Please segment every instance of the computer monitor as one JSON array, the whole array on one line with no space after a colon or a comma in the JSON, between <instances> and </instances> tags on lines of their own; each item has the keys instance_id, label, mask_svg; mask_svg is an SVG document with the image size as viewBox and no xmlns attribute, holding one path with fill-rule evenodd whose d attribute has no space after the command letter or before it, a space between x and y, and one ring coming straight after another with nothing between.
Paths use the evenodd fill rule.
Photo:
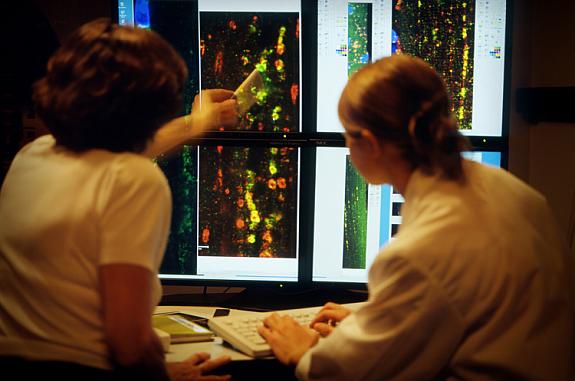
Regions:
<instances>
[{"instance_id":1,"label":"computer monitor","mask_svg":"<svg viewBox=\"0 0 575 381\"><path fill-rule=\"evenodd\" d=\"M342 127L337 115L337 103L348 77L368 62L394 54L409 54L423 58L443 76L451 94L451 108L463 134L471 136L500 137L505 133L505 68L507 7L505 0L442 1L438 2L411 0L322 0L318 2L317 109L317 132L342 132Z\"/></svg>"},{"instance_id":2,"label":"computer monitor","mask_svg":"<svg viewBox=\"0 0 575 381\"><path fill-rule=\"evenodd\" d=\"M236 130L211 133L196 146L186 146L176 155L155 159L169 180L173 199L173 220L165 257L159 276L165 284L240 285L265 285L309 288L319 285L344 285L348 287L365 287L369 265L378 251L392 236L401 222L400 209L402 198L388 186L367 186L351 165L341 134L342 128L337 117L337 100L349 75L371 60L394 53L428 54L426 58L440 70L450 73L447 83L458 91L454 98L463 132L489 145L494 137L503 139L490 150L506 149L506 138L502 127L504 56L505 0L478 0L465 3L449 1L448 11L433 9L426 2L379 0L241 0L117 0L118 23L155 30L170 42L183 57L188 67L189 77L185 87L182 113L189 112L193 98L200 89L219 87L234 89L255 69L261 74L267 91L255 94L258 101L246 112ZM481 161L498 165L507 155L495 152L474 153ZM433 38L445 44L434 55L428 43ZM452 61L460 55L467 58L465 69ZM445 31L447 27L460 32L451 35ZM415 28L422 23L428 23L426 28Z\"/></svg>"},{"instance_id":3,"label":"computer monitor","mask_svg":"<svg viewBox=\"0 0 575 381\"><path fill-rule=\"evenodd\" d=\"M318 283L345 283L350 284L367 283L368 270L380 249L392 240L402 222L401 207L404 201L403 197L389 185L372 185L365 182L351 163L348 149L344 147L317 147L316 161L312 281ZM485 164L500 167L502 162L502 152L474 152L464 152L463 157Z\"/></svg>"},{"instance_id":4,"label":"computer monitor","mask_svg":"<svg viewBox=\"0 0 575 381\"><path fill-rule=\"evenodd\" d=\"M167 282L258 283L297 283L299 279L299 233L300 151L297 147L215 143L210 145L187 146L176 156L158 157L156 161L168 178L173 196L173 217L168 245L159 277ZM153 29L168 40L180 54L188 66L189 78L184 91L184 112L188 112L194 95L201 89L212 88L236 89L255 69L265 86L253 95L257 102L242 115L237 131L257 133L296 133L301 131L301 0L241 0L153 1L118 1L118 23Z\"/></svg>"}]
</instances>

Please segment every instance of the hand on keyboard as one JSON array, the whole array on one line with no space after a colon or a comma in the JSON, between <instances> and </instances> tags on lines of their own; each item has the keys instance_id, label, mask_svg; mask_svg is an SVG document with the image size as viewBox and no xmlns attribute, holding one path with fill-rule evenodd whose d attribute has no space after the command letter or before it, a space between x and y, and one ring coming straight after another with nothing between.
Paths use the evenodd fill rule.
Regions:
<instances>
[{"instance_id":1,"label":"hand on keyboard","mask_svg":"<svg viewBox=\"0 0 575 381\"><path fill-rule=\"evenodd\" d=\"M266 313L255 313L245 316L231 316L214 318L210 319L209 324L210 329L241 352L253 357L262 357L272 355L272 350L270 346L259 333L257 329L263 325L263 321L272 314ZM289 315L311 334L311 330L307 328L321 307L313 307L300 309L278 311L278 315Z\"/></svg>"},{"instance_id":2,"label":"hand on keyboard","mask_svg":"<svg viewBox=\"0 0 575 381\"><path fill-rule=\"evenodd\" d=\"M333 330L337 324L338 324L353 312L348 308L336 303L330 302L326 304L312 320L310 324L310 327L317 331L322 337L329 335Z\"/></svg>"},{"instance_id":3,"label":"hand on keyboard","mask_svg":"<svg viewBox=\"0 0 575 381\"><path fill-rule=\"evenodd\" d=\"M330 325L331 329L350 314L350 312L364 303L357 303L344 306L333 303L328 303L323 307L314 307L290 310L276 311L279 316L287 315L300 325L290 325L279 330L274 324L275 320L268 320L272 326L261 332L265 337L271 340L271 347L257 330L271 314L267 313L256 313L240 316L228 316L209 319L209 328L238 350L252 357L260 357L272 355L272 350L280 360L292 361L279 350L291 351L289 342L296 342L302 338L295 335L301 335L309 347L316 344L319 335L309 328L310 323L322 323ZM277 331L277 339L275 342L272 336L265 336L268 331L272 334ZM308 333L310 338L315 338L312 345L303 334Z\"/></svg>"},{"instance_id":4,"label":"hand on keyboard","mask_svg":"<svg viewBox=\"0 0 575 381\"><path fill-rule=\"evenodd\" d=\"M260 335L266 339L277 359L281 362L287 365L296 365L305 352L316 344L319 339L318 333L306 326L301 325L292 317L288 315L281 315L274 313L264 320L264 324L257 329Z\"/></svg>"}]
</instances>

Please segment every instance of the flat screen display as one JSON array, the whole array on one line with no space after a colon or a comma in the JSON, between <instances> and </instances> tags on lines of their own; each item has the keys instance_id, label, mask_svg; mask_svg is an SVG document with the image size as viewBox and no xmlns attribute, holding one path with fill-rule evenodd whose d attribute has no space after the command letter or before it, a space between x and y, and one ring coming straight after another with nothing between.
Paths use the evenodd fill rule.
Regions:
<instances>
[{"instance_id":1,"label":"flat screen display","mask_svg":"<svg viewBox=\"0 0 575 381\"><path fill-rule=\"evenodd\" d=\"M402 222L401 207L404 201L403 197L389 185L372 185L365 182L351 163L348 149L341 147L319 147L316 156L316 169L313 246L313 282L367 283L368 270L380 249L392 240ZM501 167L501 152L466 152L463 157L497 167Z\"/></svg>"},{"instance_id":2,"label":"flat screen display","mask_svg":"<svg viewBox=\"0 0 575 381\"><path fill-rule=\"evenodd\" d=\"M161 279L298 282L299 197L300 187L299 169L300 153L298 147L263 147L215 145L211 146L186 146L176 155L157 157L156 161L168 178L173 198L173 217L168 245L160 273ZM237 130L255 132L299 132L301 128L301 6L299 0L266 1L262 0L222 0L166 1L133 0L118 2L118 23L154 30L171 43L187 64L189 75L184 91L184 104L182 112L189 112L194 96L202 89L221 88L235 90L255 71L259 82L257 87L248 82L246 95L250 102L242 114Z\"/></svg>"},{"instance_id":3,"label":"flat screen display","mask_svg":"<svg viewBox=\"0 0 575 381\"><path fill-rule=\"evenodd\" d=\"M420 57L426 61L442 75L451 95L451 110L456 119L463 134L471 136L502 137L504 96L506 9L506 0L478 0L464 1L452 0L437 2L414 0L323 0L318 2L317 109L317 132L343 132L337 114L337 104L348 77L367 63L392 54L408 54Z\"/></svg>"}]
</instances>

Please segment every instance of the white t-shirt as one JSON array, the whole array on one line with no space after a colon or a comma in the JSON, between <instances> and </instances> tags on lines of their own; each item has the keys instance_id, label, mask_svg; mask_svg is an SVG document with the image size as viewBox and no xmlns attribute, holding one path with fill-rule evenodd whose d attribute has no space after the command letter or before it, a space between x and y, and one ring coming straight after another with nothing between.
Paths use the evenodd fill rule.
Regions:
<instances>
[{"instance_id":1,"label":"white t-shirt","mask_svg":"<svg viewBox=\"0 0 575 381\"><path fill-rule=\"evenodd\" d=\"M148 158L130 153L114 153L103 150L91 150L78 155L55 145L54 137L49 135L39 138L22 149L15 158L4 181L0 195L0 355L13 355L40 360L68 361L100 368L110 368L104 334L102 310L98 281L98 267L105 264L120 263L142 266L157 275L165 249L171 217L171 197L168 184L162 172ZM161 295L161 285L156 277L151 304L156 305Z\"/></svg>"},{"instance_id":2,"label":"white t-shirt","mask_svg":"<svg viewBox=\"0 0 575 381\"><path fill-rule=\"evenodd\" d=\"M295 370L300 380L418 380L502 380L573 381L574 321L572 298L572 268L568 263L567 251L546 202L542 196L505 171L466 161L464 167L468 182L463 186L415 171L409 181L402 210L403 222L394 240L380 251L369 272L369 299L363 307L344 320L333 332L305 354Z\"/></svg>"}]
</instances>

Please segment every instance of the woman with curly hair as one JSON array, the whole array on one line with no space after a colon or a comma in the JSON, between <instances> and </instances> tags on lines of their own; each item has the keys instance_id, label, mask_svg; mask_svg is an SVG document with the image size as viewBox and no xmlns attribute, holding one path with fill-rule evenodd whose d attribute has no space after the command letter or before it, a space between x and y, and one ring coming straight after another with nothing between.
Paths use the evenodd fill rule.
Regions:
<instances>
[{"instance_id":1,"label":"woman with curly hair","mask_svg":"<svg viewBox=\"0 0 575 381\"><path fill-rule=\"evenodd\" d=\"M237 123L237 106L230 90L209 90L202 93L201 106L196 101L190 115L174 118L182 105L182 92L187 73L185 64L172 47L154 32L115 25L106 20L97 20L80 27L49 60L46 76L35 84L34 94L40 116L51 132L24 147L16 156L5 179L0 196L0 362L4 371L24 379L40 376L64 380L81 379L226 380L228 376L208 376L204 374L226 362L228 358L209 359L209 355L200 353L181 363L165 364L161 345L151 326L152 313L161 296L161 286L157 276L166 245L171 219L171 194L166 178L150 158L174 148L206 130Z\"/></svg>"}]
</instances>

